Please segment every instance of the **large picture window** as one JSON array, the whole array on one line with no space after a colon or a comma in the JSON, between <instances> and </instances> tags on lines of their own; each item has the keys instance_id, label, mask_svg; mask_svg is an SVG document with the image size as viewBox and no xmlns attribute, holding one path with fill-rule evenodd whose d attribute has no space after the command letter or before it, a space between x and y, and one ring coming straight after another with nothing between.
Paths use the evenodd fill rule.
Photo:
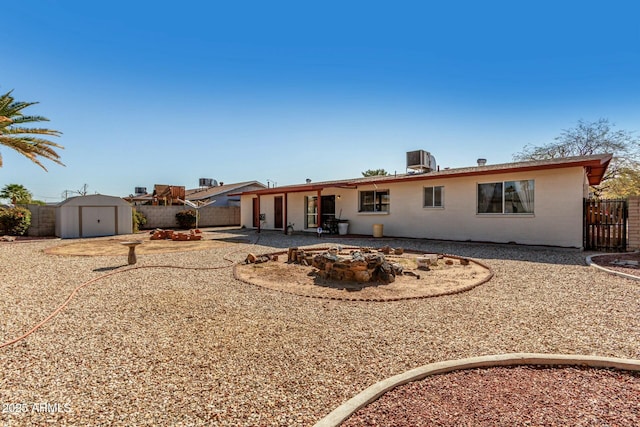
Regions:
<instances>
[{"instance_id":1,"label":"large picture window","mask_svg":"<svg viewBox=\"0 0 640 427\"><path fill-rule=\"evenodd\" d=\"M360 191L360 201L359 212L389 212L390 201L389 192L388 190L378 190L374 191Z\"/></svg>"},{"instance_id":2,"label":"large picture window","mask_svg":"<svg viewBox=\"0 0 640 427\"><path fill-rule=\"evenodd\" d=\"M482 214L530 214L534 213L534 180L520 180L478 184L477 189L477 213Z\"/></svg>"},{"instance_id":3,"label":"large picture window","mask_svg":"<svg viewBox=\"0 0 640 427\"><path fill-rule=\"evenodd\" d=\"M441 186L436 186L432 187L424 187L424 202L423 206L427 208L430 207L443 207L443 200L444 188Z\"/></svg>"}]
</instances>

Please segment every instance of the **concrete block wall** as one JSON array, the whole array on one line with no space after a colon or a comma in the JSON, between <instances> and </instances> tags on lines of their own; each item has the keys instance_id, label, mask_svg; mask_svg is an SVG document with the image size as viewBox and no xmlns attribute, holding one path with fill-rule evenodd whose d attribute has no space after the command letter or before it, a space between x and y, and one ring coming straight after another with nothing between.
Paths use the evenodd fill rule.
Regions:
<instances>
[{"instance_id":1,"label":"concrete block wall","mask_svg":"<svg viewBox=\"0 0 640 427\"><path fill-rule=\"evenodd\" d=\"M134 208L144 214L147 219L147 223L144 228L149 229L160 228L177 228L176 214L181 211L186 210L184 206L161 206L141 205ZM199 209L199 227L226 226L240 225L240 207L218 207L208 206Z\"/></svg>"},{"instance_id":2,"label":"concrete block wall","mask_svg":"<svg viewBox=\"0 0 640 427\"><path fill-rule=\"evenodd\" d=\"M236 206L219 207L207 206L199 210L199 226L205 227L220 226L229 226L240 225L240 207Z\"/></svg>"},{"instance_id":3,"label":"concrete block wall","mask_svg":"<svg viewBox=\"0 0 640 427\"><path fill-rule=\"evenodd\" d=\"M55 216L56 206L39 205L27 205L27 207L31 213L31 224L27 232L27 236L36 237L55 236Z\"/></svg>"},{"instance_id":4,"label":"concrete block wall","mask_svg":"<svg viewBox=\"0 0 640 427\"><path fill-rule=\"evenodd\" d=\"M636 249L640 249L640 196L630 196L628 200L628 238L627 247L632 250Z\"/></svg>"}]
</instances>

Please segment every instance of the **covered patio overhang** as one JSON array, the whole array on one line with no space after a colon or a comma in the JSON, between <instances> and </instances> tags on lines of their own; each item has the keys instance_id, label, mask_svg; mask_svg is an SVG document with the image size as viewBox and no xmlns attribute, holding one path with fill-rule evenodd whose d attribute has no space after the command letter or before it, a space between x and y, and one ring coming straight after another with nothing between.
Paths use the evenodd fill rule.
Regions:
<instances>
[{"instance_id":1,"label":"covered patio overhang","mask_svg":"<svg viewBox=\"0 0 640 427\"><path fill-rule=\"evenodd\" d=\"M255 195L257 199L257 204L256 208L260 213L260 202L261 196L270 195L283 195L283 232L287 234L288 214L288 195L291 193L304 193L315 192L318 200L322 198L322 191L329 188L346 189L355 189L358 187L357 183L349 182L328 182L324 183L304 184L270 188L257 190L234 194L230 194L230 196L239 195ZM321 203L318 203L318 218L322 218L322 208ZM257 221L257 232L261 232L261 222Z\"/></svg>"}]
</instances>

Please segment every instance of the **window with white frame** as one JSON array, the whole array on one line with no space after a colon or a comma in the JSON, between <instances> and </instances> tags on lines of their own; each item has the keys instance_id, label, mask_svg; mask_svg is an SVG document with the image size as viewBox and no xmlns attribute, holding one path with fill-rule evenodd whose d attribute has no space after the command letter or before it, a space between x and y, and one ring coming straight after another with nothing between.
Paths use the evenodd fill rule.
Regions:
<instances>
[{"instance_id":1,"label":"window with white frame","mask_svg":"<svg viewBox=\"0 0 640 427\"><path fill-rule=\"evenodd\" d=\"M390 200L389 194L389 190L377 190L373 191L361 191L359 199L359 212L389 212Z\"/></svg>"},{"instance_id":2,"label":"window with white frame","mask_svg":"<svg viewBox=\"0 0 640 427\"><path fill-rule=\"evenodd\" d=\"M424 187L424 194L423 205L425 208L434 207L443 207L443 203L444 187L442 186L435 186L431 187Z\"/></svg>"},{"instance_id":3,"label":"window with white frame","mask_svg":"<svg viewBox=\"0 0 640 427\"><path fill-rule=\"evenodd\" d=\"M486 183L477 184L477 214L534 214L534 180L521 180L519 181L510 181Z\"/></svg>"}]
</instances>

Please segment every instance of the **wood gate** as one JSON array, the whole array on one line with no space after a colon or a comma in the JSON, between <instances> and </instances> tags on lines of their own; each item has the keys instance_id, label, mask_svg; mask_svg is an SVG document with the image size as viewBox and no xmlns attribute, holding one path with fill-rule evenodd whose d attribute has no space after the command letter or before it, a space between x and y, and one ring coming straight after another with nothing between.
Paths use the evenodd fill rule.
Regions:
<instances>
[{"instance_id":1,"label":"wood gate","mask_svg":"<svg viewBox=\"0 0 640 427\"><path fill-rule=\"evenodd\" d=\"M628 209L626 199L585 199L583 220L584 228L584 250L612 251L626 251L627 247L627 227Z\"/></svg>"}]
</instances>

